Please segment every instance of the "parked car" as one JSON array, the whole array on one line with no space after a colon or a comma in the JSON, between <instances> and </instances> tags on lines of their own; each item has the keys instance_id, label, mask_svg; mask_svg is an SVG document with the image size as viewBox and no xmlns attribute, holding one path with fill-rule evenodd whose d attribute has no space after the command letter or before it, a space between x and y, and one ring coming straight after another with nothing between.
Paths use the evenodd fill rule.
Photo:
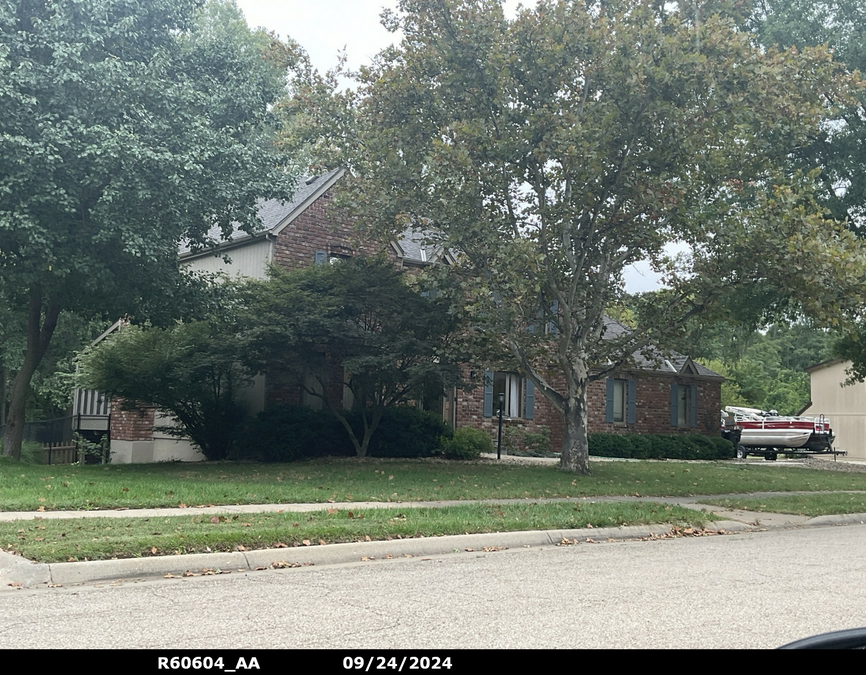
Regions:
<instances>
[{"instance_id":1,"label":"parked car","mask_svg":"<svg viewBox=\"0 0 866 675\"><path fill-rule=\"evenodd\" d=\"M821 634L802 639L779 647L779 649L866 649L866 628L856 628Z\"/></svg>"}]
</instances>

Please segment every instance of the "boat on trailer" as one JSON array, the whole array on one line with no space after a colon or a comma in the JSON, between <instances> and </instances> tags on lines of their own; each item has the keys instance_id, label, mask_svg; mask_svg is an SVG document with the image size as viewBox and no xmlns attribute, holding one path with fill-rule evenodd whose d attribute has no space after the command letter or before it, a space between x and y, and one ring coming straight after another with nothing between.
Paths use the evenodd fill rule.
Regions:
<instances>
[{"instance_id":1,"label":"boat on trailer","mask_svg":"<svg viewBox=\"0 0 866 675\"><path fill-rule=\"evenodd\" d=\"M775 460L778 454L806 453L815 454L837 454L832 447L834 435L829 422L825 417L783 416L774 411L765 411L758 409L733 406L727 406L722 413L722 435L736 444L738 458L744 458L749 454L761 454L767 459Z\"/></svg>"}]
</instances>

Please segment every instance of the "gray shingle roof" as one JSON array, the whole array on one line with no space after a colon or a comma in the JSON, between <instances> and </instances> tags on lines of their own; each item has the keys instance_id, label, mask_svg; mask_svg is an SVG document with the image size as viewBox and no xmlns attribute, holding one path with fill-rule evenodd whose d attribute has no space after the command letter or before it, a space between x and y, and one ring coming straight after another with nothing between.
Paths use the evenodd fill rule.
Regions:
<instances>
[{"instance_id":1,"label":"gray shingle roof","mask_svg":"<svg viewBox=\"0 0 866 675\"><path fill-rule=\"evenodd\" d=\"M403 232L397 241L399 247L403 254L404 261L408 261L420 263L427 263L432 262L440 258L444 251L444 246L431 242L431 232L420 232L410 228Z\"/></svg>"},{"instance_id":2,"label":"gray shingle roof","mask_svg":"<svg viewBox=\"0 0 866 675\"><path fill-rule=\"evenodd\" d=\"M238 242L272 232L280 226L284 221L305 204L312 195L343 169L338 168L330 172L317 176L299 179L295 191L289 200L257 200L257 214L262 224L255 234L251 235L241 230L237 223L232 223L232 233L228 239L224 239L220 227L214 226L208 232L207 237L217 245ZM189 242L185 241L181 243L179 251L181 255L190 253Z\"/></svg>"},{"instance_id":3,"label":"gray shingle roof","mask_svg":"<svg viewBox=\"0 0 866 675\"><path fill-rule=\"evenodd\" d=\"M693 374L686 371L687 364L692 365L698 376L722 378L719 374L692 360L687 356L668 350L663 350L654 346L632 354L635 365L642 370L682 374ZM603 339L615 339L631 332L631 329L619 322L605 315Z\"/></svg>"}]
</instances>

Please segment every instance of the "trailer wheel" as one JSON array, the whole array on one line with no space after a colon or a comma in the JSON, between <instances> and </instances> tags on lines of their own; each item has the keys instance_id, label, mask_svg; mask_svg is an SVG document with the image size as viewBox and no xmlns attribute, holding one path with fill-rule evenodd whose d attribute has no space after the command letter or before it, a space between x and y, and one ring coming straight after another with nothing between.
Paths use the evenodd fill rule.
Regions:
<instances>
[{"instance_id":1,"label":"trailer wheel","mask_svg":"<svg viewBox=\"0 0 866 675\"><path fill-rule=\"evenodd\" d=\"M770 461L776 461L778 456L776 452L769 452L764 455L765 460Z\"/></svg>"},{"instance_id":2,"label":"trailer wheel","mask_svg":"<svg viewBox=\"0 0 866 675\"><path fill-rule=\"evenodd\" d=\"M748 451L747 451L746 447L739 443L736 448L736 459L746 459L748 455Z\"/></svg>"}]
</instances>

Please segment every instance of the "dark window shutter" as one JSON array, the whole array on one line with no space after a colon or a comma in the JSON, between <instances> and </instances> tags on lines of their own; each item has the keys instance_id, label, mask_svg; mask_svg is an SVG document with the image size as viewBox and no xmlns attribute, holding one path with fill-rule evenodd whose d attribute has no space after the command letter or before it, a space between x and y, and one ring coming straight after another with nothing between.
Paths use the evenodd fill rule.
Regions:
<instances>
[{"instance_id":1,"label":"dark window shutter","mask_svg":"<svg viewBox=\"0 0 866 675\"><path fill-rule=\"evenodd\" d=\"M615 384L613 378L606 378L606 396L605 421L608 423L613 423L614 419L614 390Z\"/></svg>"},{"instance_id":2,"label":"dark window shutter","mask_svg":"<svg viewBox=\"0 0 866 675\"><path fill-rule=\"evenodd\" d=\"M327 263L327 251L315 251L315 265L319 265Z\"/></svg>"},{"instance_id":3,"label":"dark window shutter","mask_svg":"<svg viewBox=\"0 0 866 675\"><path fill-rule=\"evenodd\" d=\"M627 424L635 424L636 420L636 381L631 379L628 382Z\"/></svg>"},{"instance_id":4,"label":"dark window shutter","mask_svg":"<svg viewBox=\"0 0 866 675\"><path fill-rule=\"evenodd\" d=\"M558 328L555 320L548 323L548 333L552 335L558 335ZM551 307L551 312L554 317L558 317L558 301L554 301Z\"/></svg>"},{"instance_id":5,"label":"dark window shutter","mask_svg":"<svg viewBox=\"0 0 866 675\"><path fill-rule=\"evenodd\" d=\"M490 371L485 371L484 389L483 408L483 417L492 417L493 413L493 373Z\"/></svg>"},{"instance_id":6,"label":"dark window shutter","mask_svg":"<svg viewBox=\"0 0 866 675\"><path fill-rule=\"evenodd\" d=\"M689 423L691 427L697 427L697 385L690 385L690 418Z\"/></svg>"},{"instance_id":7,"label":"dark window shutter","mask_svg":"<svg viewBox=\"0 0 866 675\"><path fill-rule=\"evenodd\" d=\"M675 382L671 386L671 415L670 420L672 426L678 426L678 386Z\"/></svg>"},{"instance_id":8,"label":"dark window shutter","mask_svg":"<svg viewBox=\"0 0 866 675\"><path fill-rule=\"evenodd\" d=\"M525 404L524 419L534 419L534 383L530 380L526 378L526 387Z\"/></svg>"}]
</instances>

